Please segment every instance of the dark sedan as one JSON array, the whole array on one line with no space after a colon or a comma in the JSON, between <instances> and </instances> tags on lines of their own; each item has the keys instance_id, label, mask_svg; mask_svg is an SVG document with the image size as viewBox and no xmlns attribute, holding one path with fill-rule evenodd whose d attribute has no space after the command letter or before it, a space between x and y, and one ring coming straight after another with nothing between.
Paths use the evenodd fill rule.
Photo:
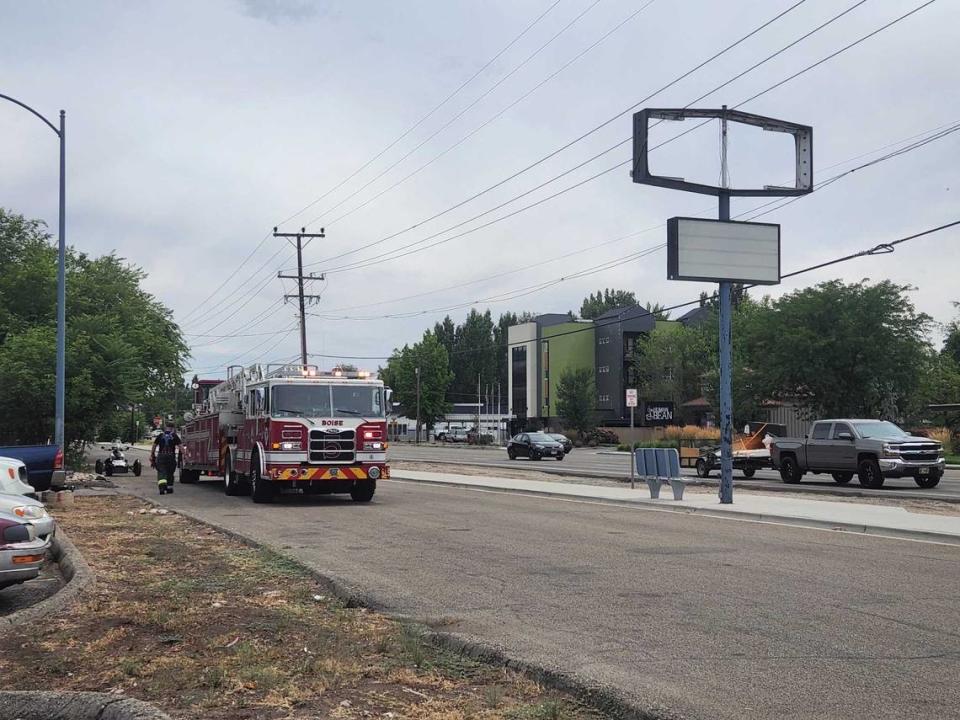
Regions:
<instances>
[{"instance_id":1,"label":"dark sedan","mask_svg":"<svg viewBox=\"0 0 960 720\"><path fill-rule=\"evenodd\" d=\"M507 448L508 457L512 460L521 457L526 457L532 460L539 460L545 457L553 457L561 461L565 455L563 445L555 440L549 435L541 432L520 433L509 441Z\"/></svg>"},{"instance_id":2,"label":"dark sedan","mask_svg":"<svg viewBox=\"0 0 960 720\"><path fill-rule=\"evenodd\" d=\"M563 446L564 452L565 454L569 454L572 450L574 446L572 440L563 434L555 433L549 433L548 435Z\"/></svg>"}]
</instances>

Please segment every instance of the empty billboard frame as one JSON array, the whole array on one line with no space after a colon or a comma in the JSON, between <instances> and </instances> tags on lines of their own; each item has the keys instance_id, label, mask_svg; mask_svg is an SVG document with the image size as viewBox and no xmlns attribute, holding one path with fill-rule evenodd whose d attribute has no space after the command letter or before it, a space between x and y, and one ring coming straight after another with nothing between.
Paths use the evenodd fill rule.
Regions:
<instances>
[{"instance_id":1,"label":"empty billboard frame","mask_svg":"<svg viewBox=\"0 0 960 720\"><path fill-rule=\"evenodd\" d=\"M744 283L758 285L773 285L780 283L780 224L725 221L683 217L675 217L668 220L668 279L677 280Z\"/></svg>"},{"instance_id":2,"label":"empty billboard frame","mask_svg":"<svg viewBox=\"0 0 960 720\"><path fill-rule=\"evenodd\" d=\"M714 195L761 197L766 196L799 196L813 191L813 158L812 127L726 108L710 109L679 108L673 109L647 108L634 114L633 151L633 168L631 175L634 182L678 190ZM716 119L759 127L766 131L786 133L794 136L795 160L795 178L793 186L765 186L761 188L730 188L687 181L682 178L651 174L648 157L650 148L648 139L651 119L658 120L682 121L688 119Z\"/></svg>"}]
</instances>

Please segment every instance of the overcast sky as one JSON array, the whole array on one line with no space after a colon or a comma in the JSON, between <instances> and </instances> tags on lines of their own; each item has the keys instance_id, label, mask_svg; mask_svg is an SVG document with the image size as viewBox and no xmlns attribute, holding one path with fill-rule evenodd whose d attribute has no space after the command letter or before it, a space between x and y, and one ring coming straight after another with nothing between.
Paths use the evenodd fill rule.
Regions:
<instances>
[{"instance_id":1,"label":"overcast sky","mask_svg":"<svg viewBox=\"0 0 960 720\"><path fill-rule=\"evenodd\" d=\"M633 289L641 300L671 305L694 298L708 285L667 281L665 250L612 263L665 241L664 221L674 215L716 216L715 198L632 184L627 165L490 226L456 237L631 159L630 142L479 220L463 222L528 191L632 136L630 112L520 176L434 219L429 219L506 178L621 112L793 4L797 0L526 0L377 2L301 0L206 0L202 2L71 2L0 0L0 89L53 118L64 107L68 122L68 243L95 255L113 251L149 272L146 287L175 312L194 348L190 366L210 377L225 363L293 358L299 346L295 328L295 306L277 303L294 285L274 276L294 270L292 249L268 234L273 226L327 233L304 250L313 272L341 268L431 238L402 252L453 239L393 260L329 273L311 289L322 296L307 324L311 353L348 356L386 355L448 312L459 321L477 299L479 309L549 312L577 310L584 295L603 286ZM826 179L959 121L960 2L940 0L891 28L740 108L814 126L816 180ZM761 218L782 224L784 272L960 219L959 132L907 154L863 169ZM957 315L960 230L954 229L902 245L894 254L863 259L799 277L771 290L774 295L829 278L883 280L913 285L916 306L944 323ZM34 117L0 101L0 205L57 226L57 138ZM701 107L734 106L919 5L923 0L868 0L823 30L696 104ZM640 106L682 107L855 4L855 0L809 0L739 46ZM791 179L792 146L781 137L739 130L730 134L731 183L779 184ZM712 124L658 150L654 168L662 174L715 180L719 140ZM763 198L736 198L734 216L766 202ZM429 117L422 119L513 41L510 47ZM655 128L660 141L692 126ZM548 284L605 264L603 271Z\"/></svg>"}]
</instances>

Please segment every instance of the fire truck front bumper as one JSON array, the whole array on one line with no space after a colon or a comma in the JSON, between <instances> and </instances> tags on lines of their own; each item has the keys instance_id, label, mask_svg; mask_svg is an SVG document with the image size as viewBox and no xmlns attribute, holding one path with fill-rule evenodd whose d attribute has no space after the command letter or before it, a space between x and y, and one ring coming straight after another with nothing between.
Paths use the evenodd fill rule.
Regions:
<instances>
[{"instance_id":1,"label":"fire truck front bumper","mask_svg":"<svg viewBox=\"0 0 960 720\"><path fill-rule=\"evenodd\" d=\"M303 466L299 467L281 466L268 466L267 471L271 479L276 482L310 482L372 480L389 479L389 466L384 462L345 466Z\"/></svg>"}]
</instances>

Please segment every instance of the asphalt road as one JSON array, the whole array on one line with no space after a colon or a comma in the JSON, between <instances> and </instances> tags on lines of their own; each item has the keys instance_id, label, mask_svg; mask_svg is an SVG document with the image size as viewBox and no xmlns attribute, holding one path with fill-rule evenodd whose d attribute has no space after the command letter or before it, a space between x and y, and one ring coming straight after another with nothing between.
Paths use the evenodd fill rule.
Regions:
<instances>
[{"instance_id":1,"label":"asphalt road","mask_svg":"<svg viewBox=\"0 0 960 720\"><path fill-rule=\"evenodd\" d=\"M582 476L618 479L629 477L629 456L625 454L603 454L595 449L576 448L561 461L547 460L532 462L525 459L509 461L503 448L481 448L459 445L433 446L393 443L388 454L391 460L405 460L421 462L463 463L493 468L501 467L513 470L534 470L539 472L574 473ZM839 486L829 476L807 474L800 485L785 485L775 471L758 471L754 478L748 479L735 472L733 482L749 488L791 492L840 494L857 496L923 498L960 502L960 470L948 469L944 477L935 489L919 489L912 479L888 479L881 490L871 490L860 487L855 477L847 486ZM718 483L718 471L714 471L709 482ZM685 469L683 473L695 477L693 469Z\"/></svg>"},{"instance_id":2,"label":"asphalt road","mask_svg":"<svg viewBox=\"0 0 960 720\"><path fill-rule=\"evenodd\" d=\"M246 497L226 498L218 482L176 486L176 495L157 496L154 476L149 467L142 478L115 477L121 488L148 494L166 505L279 548L326 575L367 593L377 606L501 648L510 655L613 688L636 705L672 717L715 719L795 719L960 718L960 553L956 547L556 499L383 481L372 504L356 504L345 498L285 497L272 506L255 505Z\"/></svg>"}]
</instances>

